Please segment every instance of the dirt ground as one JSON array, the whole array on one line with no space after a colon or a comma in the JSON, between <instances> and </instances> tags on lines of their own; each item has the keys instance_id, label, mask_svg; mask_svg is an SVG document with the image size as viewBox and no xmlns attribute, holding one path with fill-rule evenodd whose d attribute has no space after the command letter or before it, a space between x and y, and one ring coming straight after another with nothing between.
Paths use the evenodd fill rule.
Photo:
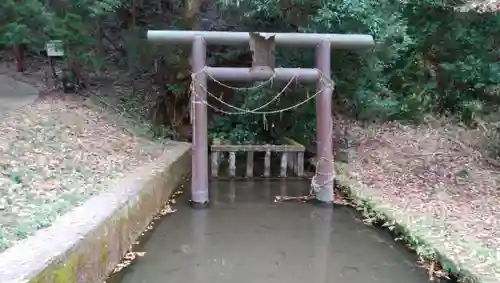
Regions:
<instances>
[{"instance_id":1,"label":"dirt ground","mask_svg":"<svg viewBox=\"0 0 500 283\"><path fill-rule=\"evenodd\" d=\"M14 66L7 61L0 64L0 74L5 74L36 87L41 93L40 98L33 103L5 115L0 123L0 222L2 223L0 231L0 252L18 241L51 224L54 219L103 189L111 182L119 179L127 172L152 160L162 153L164 146L162 142L150 140L138 134L140 129L130 121L118 116L113 111L108 111L84 96L64 94L44 81L44 69L29 68L25 74L12 72Z\"/></svg>"},{"instance_id":2,"label":"dirt ground","mask_svg":"<svg viewBox=\"0 0 500 283\"><path fill-rule=\"evenodd\" d=\"M443 248L451 251L457 255L458 261L466 261L471 258L482 262L482 266L477 266L478 270L485 270L486 265L491 270L498 270L498 250L500 250L500 193L498 186L500 179L499 168L481 147L489 137L483 129L467 129L463 127L453 126L445 121L430 119L428 123L419 127L402 125L397 123L387 123L380 125L361 126L358 122L350 122L354 139L353 148L356 155L345 168L343 174L370 189L369 193L375 195L393 209L402 212L410 219L424 219L437 229L442 239ZM495 278L500 279L500 273L489 274Z\"/></svg>"}]
</instances>

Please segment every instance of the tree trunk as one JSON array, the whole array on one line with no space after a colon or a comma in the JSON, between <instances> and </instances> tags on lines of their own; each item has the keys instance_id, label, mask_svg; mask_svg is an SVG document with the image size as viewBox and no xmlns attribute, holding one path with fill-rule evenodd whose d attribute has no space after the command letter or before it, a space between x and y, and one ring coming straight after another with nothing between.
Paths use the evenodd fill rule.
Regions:
<instances>
[{"instance_id":1,"label":"tree trunk","mask_svg":"<svg viewBox=\"0 0 500 283\"><path fill-rule=\"evenodd\" d=\"M200 30L200 11L202 0L184 0L185 7L184 16L184 28L187 30ZM191 72L191 53L189 50L187 55L183 52L182 59L179 65L180 69L176 77L177 81L183 81L184 87L181 88L186 90L184 98L190 97L189 85L191 82L190 76ZM188 102L184 105L181 105L181 111L178 111L180 115L175 116L182 117L189 117L190 109L191 109L189 103L191 100L189 99L177 98L180 103L184 104L184 100ZM189 119L182 119L185 123L189 124Z\"/></svg>"},{"instance_id":2,"label":"tree trunk","mask_svg":"<svg viewBox=\"0 0 500 283\"><path fill-rule=\"evenodd\" d=\"M200 25L200 16L201 0L185 0L185 12L184 14L185 28L191 30L195 30L199 29Z\"/></svg>"},{"instance_id":3,"label":"tree trunk","mask_svg":"<svg viewBox=\"0 0 500 283\"><path fill-rule=\"evenodd\" d=\"M134 27L135 27L137 23L136 17L137 19L136 15L136 11L137 7L136 9L137 4L136 1L138 0L132 0L131 9L132 25Z\"/></svg>"},{"instance_id":4,"label":"tree trunk","mask_svg":"<svg viewBox=\"0 0 500 283\"><path fill-rule=\"evenodd\" d=\"M74 54L70 48L68 46L67 50L66 65L66 69L69 70L72 75L72 78L71 78L74 89L79 88L85 88L86 86L82 75L83 71L82 64L79 62L74 58Z\"/></svg>"},{"instance_id":5,"label":"tree trunk","mask_svg":"<svg viewBox=\"0 0 500 283\"><path fill-rule=\"evenodd\" d=\"M25 68L24 59L25 51L25 47L21 44L17 44L13 45L13 50L16 60L16 65L17 63L16 70L18 72L24 72Z\"/></svg>"},{"instance_id":6,"label":"tree trunk","mask_svg":"<svg viewBox=\"0 0 500 283\"><path fill-rule=\"evenodd\" d=\"M185 6L184 16L184 20L183 25L185 30L199 30L200 26L200 9L202 0L185 0L184 4ZM181 80L190 76L191 63L190 65L191 54L189 53L182 57L186 59L180 61L180 69L176 77Z\"/></svg>"},{"instance_id":7,"label":"tree trunk","mask_svg":"<svg viewBox=\"0 0 500 283\"><path fill-rule=\"evenodd\" d=\"M189 139L190 133L186 129L190 128L190 98L190 89L191 77L190 79L191 69L190 58L191 56L190 51L182 51L179 55L178 65L173 74L171 70L166 68L165 63L159 60L155 78L155 85L160 86L160 95L161 97L157 103L154 120L158 122L164 120L170 126L175 128L185 138ZM183 28L186 30L198 30L200 27L200 9L202 0L184 0ZM166 90L163 86L167 84L177 85L182 91L176 91Z\"/></svg>"}]
</instances>

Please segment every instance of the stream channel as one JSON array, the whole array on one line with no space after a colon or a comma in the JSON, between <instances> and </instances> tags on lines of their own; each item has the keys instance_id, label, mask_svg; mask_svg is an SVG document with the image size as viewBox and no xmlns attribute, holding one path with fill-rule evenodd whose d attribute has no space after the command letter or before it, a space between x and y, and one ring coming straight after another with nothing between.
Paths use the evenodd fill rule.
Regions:
<instances>
[{"instance_id":1,"label":"stream channel","mask_svg":"<svg viewBox=\"0 0 500 283\"><path fill-rule=\"evenodd\" d=\"M293 283L297 282L330 283L411 283L444 282L438 280L430 281L425 269L418 266L415 255L405 248L403 244L394 241L391 235L386 231L364 224L359 215L354 209L342 206L331 208L326 208L307 203L293 202L274 202L274 196L279 195L299 196L308 194L309 180L254 180L250 179L242 181L211 181L211 208L206 210L194 210L189 207L186 194L181 195L173 207L178 210L158 222L156 227L134 250L145 253L124 270L109 277L108 283L271 283Z\"/></svg>"}]
</instances>

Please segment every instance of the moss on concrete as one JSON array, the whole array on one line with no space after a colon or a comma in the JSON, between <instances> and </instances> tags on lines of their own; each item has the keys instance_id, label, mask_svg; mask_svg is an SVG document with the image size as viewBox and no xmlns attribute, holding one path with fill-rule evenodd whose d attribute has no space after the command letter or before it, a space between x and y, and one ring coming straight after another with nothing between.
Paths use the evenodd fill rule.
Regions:
<instances>
[{"instance_id":1,"label":"moss on concrete","mask_svg":"<svg viewBox=\"0 0 500 283\"><path fill-rule=\"evenodd\" d=\"M100 241L100 246L99 265L102 266L106 266L108 263L109 255L110 251L109 250L109 246L106 238L104 236Z\"/></svg>"},{"instance_id":2,"label":"moss on concrete","mask_svg":"<svg viewBox=\"0 0 500 283\"><path fill-rule=\"evenodd\" d=\"M49 282L56 283L60 283L79 282L75 271L79 261L79 254L73 254L64 261L65 262L54 266L52 266L46 269L34 278L28 282L32 283L44 283Z\"/></svg>"}]
</instances>

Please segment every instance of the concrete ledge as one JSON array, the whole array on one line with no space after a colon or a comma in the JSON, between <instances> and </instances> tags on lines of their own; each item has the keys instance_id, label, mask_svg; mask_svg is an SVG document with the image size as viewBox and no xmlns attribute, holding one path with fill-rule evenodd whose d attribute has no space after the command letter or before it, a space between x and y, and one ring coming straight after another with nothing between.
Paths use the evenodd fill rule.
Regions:
<instances>
[{"instance_id":1,"label":"concrete ledge","mask_svg":"<svg viewBox=\"0 0 500 283\"><path fill-rule=\"evenodd\" d=\"M0 283L18 283L22 282L39 283L102 283L134 241L139 236L172 193L180 184L185 176L189 173L191 160L190 152L191 144L177 143L165 151L156 161L140 168L103 193L88 200L81 206L58 218L51 227L39 231L33 236L17 244L0 254Z\"/></svg>"},{"instance_id":2,"label":"concrete ledge","mask_svg":"<svg viewBox=\"0 0 500 283\"><path fill-rule=\"evenodd\" d=\"M498 274L496 267L497 261L490 261L482 262L480 253L471 250L471 245L475 248L479 246L470 244L474 241L463 237L458 239L453 235L448 235L440 231L436 231L431 223L426 219L408 215L403 211L395 209L386 203L381 195L376 194L377 188L371 188L349 177L348 171L355 169L347 167L344 164L336 163L336 179L342 187L344 193L358 208L362 208L368 212L375 212L383 218L379 220L394 226L396 233L403 236L404 241L411 240L412 244L416 244L418 249L426 250L428 254L432 254L432 257L444 266L462 282L469 283L499 283L498 279L492 274ZM462 251L477 255L476 256L465 258L458 254Z\"/></svg>"}]
</instances>

